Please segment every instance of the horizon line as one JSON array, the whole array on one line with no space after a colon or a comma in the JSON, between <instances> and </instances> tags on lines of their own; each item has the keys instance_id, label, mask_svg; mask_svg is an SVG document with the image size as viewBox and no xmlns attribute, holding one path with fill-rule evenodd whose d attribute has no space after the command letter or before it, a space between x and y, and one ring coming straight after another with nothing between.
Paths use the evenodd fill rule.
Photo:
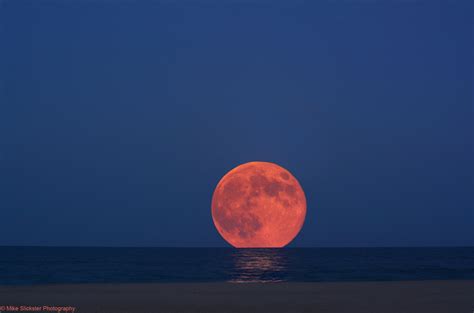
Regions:
<instances>
[{"instance_id":1,"label":"horizon line","mask_svg":"<svg viewBox=\"0 0 474 313\"><path fill-rule=\"evenodd\" d=\"M412 246L400 246L396 245L388 246L288 246L280 248L237 248L230 246L124 246L80 245L69 245L71 246L63 245L0 245L0 248L113 248L130 248L145 249L149 248L154 249L164 248L177 249L233 249L237 250L246 249L271 249L275 250L280 249L362 249L360 248L367 249L394 248L474 248L474 245L434 245Z\"/></svg>"}]
</instances>

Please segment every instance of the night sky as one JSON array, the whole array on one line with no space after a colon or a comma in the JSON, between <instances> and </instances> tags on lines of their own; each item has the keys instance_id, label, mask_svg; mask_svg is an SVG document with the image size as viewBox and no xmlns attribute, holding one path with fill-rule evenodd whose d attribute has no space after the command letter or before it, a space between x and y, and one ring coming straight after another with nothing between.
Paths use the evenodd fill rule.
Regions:
<instances>
[{"instance_id":1,"label":"night sky","mask_svg":"<svg viewBox=\"0 0 474 313\"><path fill-rule=\"evenodd\" d=\"M474 245L474 114L473 110L474 6L471 1L363 0L359 1L183 0L0 0L0 245L165 246L228 246L214 228L210 211L211 194L222 175L239 164L255 160L275 162L292 172L305 190L308 206L305 226L290 246L451 246Z\"/></svg>"}]
</instances>

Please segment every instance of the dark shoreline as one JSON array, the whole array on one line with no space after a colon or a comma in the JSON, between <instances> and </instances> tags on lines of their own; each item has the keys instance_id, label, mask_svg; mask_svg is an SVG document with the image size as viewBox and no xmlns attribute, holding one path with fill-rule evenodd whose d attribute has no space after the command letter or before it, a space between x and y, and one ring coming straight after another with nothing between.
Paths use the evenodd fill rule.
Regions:
<instances>
[{"instance_id":1,"label":"dark shoreline","mask_svg":"<svg viewBox=\"0 0 474 313\"><path fill-rule=\"evenodd\" d=\"M454 280L434 281L354 282L288 283L161 283L139 284L76 284L25 286L0 286L0 305L62 306L77 308L75 312L98 313L148 313L153 312L176 313L218 313L282 312L295 313L299 312L404 313L412 313L470 312L474 311L474 280Z\"/></svg>"}]
</instances>

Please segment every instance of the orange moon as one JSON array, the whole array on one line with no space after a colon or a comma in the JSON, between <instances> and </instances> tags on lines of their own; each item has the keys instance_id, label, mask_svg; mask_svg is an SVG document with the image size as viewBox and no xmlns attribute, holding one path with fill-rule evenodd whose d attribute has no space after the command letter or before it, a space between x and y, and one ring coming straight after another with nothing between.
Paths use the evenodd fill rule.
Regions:
<instances>
[{"instance_id":1,"label":"orange moon","mask_svg":"<svg viewBox=\"0 0 474 313\"><path fill-rule=\"evenodd\" d=\"M276 164L267 162L250 162L238 166L231 170L219 181L212 198L212 218L219 233L228 243L237 248L267 248L284 247L293 240L302 228L306 214L306 199L302 188L296 178L287 170Z\"/></svg>"}]
</instances>

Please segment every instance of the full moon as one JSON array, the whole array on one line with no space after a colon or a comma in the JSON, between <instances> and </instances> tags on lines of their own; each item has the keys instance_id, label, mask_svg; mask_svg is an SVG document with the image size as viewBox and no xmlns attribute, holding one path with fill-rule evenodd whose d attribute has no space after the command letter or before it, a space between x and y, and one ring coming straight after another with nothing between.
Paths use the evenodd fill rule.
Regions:
<instances>
[{"instance_id":1,"label":"full moon","mask_svg":"<svg viewBox=\"0 0 474 313\"><path fill-rule=\"evenodd\" d=\"M293 240L302 228L306 214L306 199L302 188L296 178L287 170L276 164L267 162L250 162L238 166L231 170L219 181L212 198L212 218L219 233L228 243L237 248L267 248L284 247Z\"/></svg>"}]
</instances>

